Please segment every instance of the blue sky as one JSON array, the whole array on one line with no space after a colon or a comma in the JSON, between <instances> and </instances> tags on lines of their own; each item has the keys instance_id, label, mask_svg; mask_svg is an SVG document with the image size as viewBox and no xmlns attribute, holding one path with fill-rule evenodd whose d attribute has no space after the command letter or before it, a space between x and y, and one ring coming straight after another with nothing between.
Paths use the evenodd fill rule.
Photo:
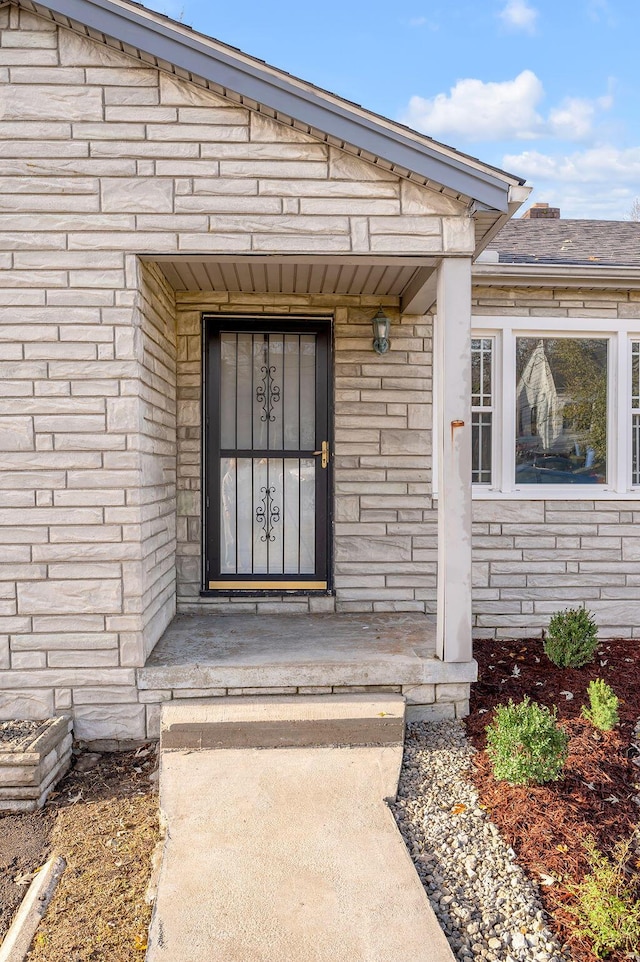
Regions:
<instances>
[{"instance_id":1,"label":"blue sky","mask_svg":"<svg viewBox=\"0 0 640 962\"><path fill-rule=\"evenodd\" d=\"M640 72L637 67L640 0L406 0L401 4L370 0L325 0L321 3L287 0L243 0L235 3L194 0L147 0L147 5L176 18L205 33L386 116L401 121L441 141L526 178L535 189L531 199L559 206L563 217L625 219L640 191Z\"/></svg>"}]
</instances>

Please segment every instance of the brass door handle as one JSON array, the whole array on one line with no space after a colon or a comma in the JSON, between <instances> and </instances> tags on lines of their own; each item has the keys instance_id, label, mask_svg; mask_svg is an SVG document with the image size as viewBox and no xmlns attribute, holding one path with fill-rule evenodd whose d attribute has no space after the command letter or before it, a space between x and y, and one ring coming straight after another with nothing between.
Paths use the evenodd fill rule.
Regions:
<instances>
[{"instance_id":1,"label":"brass door handle","mask_svg":"<svg viewBox=\"0 0 640 962\"><path fill-rule=\"evenodd\" d=\"M321 468L326 469L328 465L330 453L329 452L329 441L322 441L321 446L321 450L315 451L312 453L315 455L321 455Z\"/></svg>"}]
</instances>

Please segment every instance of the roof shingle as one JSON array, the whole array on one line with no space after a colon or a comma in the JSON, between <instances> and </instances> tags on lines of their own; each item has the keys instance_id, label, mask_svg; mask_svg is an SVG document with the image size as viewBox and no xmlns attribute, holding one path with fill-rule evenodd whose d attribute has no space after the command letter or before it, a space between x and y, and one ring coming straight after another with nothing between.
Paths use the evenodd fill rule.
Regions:
<instances>
[{"instance_id":1,"label":"roof shingle","mask_svg":"<svg viewBox=\"0 0 640 962\"><path fill-rule=\"evenodd\" d=\"M489 244L489 250L499 251L499 263L589 265L640 266L640 222L567 219L520 219L509 221Z\"/></svg>"}]
</instances>

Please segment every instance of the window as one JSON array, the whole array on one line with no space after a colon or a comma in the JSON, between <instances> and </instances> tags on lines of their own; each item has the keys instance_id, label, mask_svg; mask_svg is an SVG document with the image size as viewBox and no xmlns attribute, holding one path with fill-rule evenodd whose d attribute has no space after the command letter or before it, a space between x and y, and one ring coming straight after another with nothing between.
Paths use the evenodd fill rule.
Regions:
<instances>
[{"instance_id":1,"label":"window","mask_svg":"<svg viewBox=\"0 0 640 962\"><path fill-rule=\"evenodd\" d=\"M515 440L515 480L517 484L606 484L607 454L607 363L608 343L606 339L563 337L515 337L516 365L515 401L518 430Z\"/></svg>"},{"instance_id":2,"label":"window","mask_svg":"<svg viewBox=\"0 0 640 962\"><path fill-rule=\"evenodd\" d=\"M471 345L472 357L472 479L474 483L490 484L492 479L491 469L492 461L493 382L493 338L474 338Z\"/></svg>"},{"instance_id":3,"label":"window","mask_svg":"<svg viewBox=\"0 0 640 962\"><path fill-rule=\"evenodd\" d=\"M538 329L532 329L530 317L475 318L483 327L474 329L471 342L472 396L472 479L477 496L506 496L598 498L607 493L623 493L640 484L640 337L637 330L638 321L618 321L614 329L607 330L607 322L575 319L545 319Z\"/></svg>"},{"instance_id":4,"label":"window","mask_svg":"<svg viewBox=\"0 0 640 962\"><path fill-rule=\"evenodd\" d=\"M632 483L640 486L640 341L631 341L631 396L632 452Z\"/></svg>"}]
</instances>

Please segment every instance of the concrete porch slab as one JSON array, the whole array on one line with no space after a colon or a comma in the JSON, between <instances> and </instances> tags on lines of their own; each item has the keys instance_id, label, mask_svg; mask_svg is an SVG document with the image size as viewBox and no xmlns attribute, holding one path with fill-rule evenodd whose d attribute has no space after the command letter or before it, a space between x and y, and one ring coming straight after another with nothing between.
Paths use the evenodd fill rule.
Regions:
<instances>
[{"instance_id":1,"label":"concrete porch slab","mask_svg":"<svg viewBox=\"0 0 640 962\"><path fill-rule=\"evenodd\" d=\"M395 792L403 748L399 747L244 749L162 753L160 782L161 802L168 828L146 962L343 962L453 962L453 956L431 908L390 811L382 800Z\"/></svg>"},{"instance_id":2,"label":"concrete porch slab","mask_svg":"<svg viewBox=\"0 0 640 962\"><path fill-rule=\"evenodd\" d=\"M410 613L376 614L215 614L177 615L159 641L144 667L138 670L138 688L143 689L204 689L292 688L322 686L398 686L466 682L475 681L477 674L476 662L445 663L435 658L435 620L427 616Z\"/></svg>"}]
</instances>

